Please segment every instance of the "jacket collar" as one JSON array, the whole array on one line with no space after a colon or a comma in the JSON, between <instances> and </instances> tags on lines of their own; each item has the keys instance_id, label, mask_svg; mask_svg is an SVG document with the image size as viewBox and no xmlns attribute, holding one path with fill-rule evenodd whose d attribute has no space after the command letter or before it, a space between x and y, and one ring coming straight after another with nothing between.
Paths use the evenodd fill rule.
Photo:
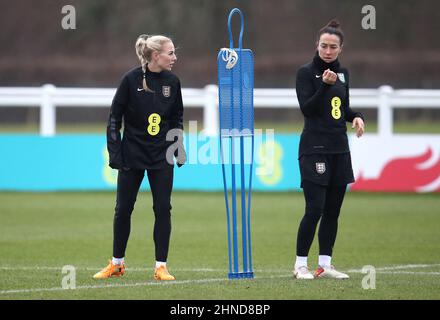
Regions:
<instances>
[{"instance_id":1,"label":"jacket collar","mask_svg":"<svg viewBox=\"0 0 440 320\"><path fill-rule=\"evenodd\" d=\"M317 50L313 59L313 63L316 68L322 73L323 72L327 69L329 69L334 72L339 72L340 66L338 59L335 60L330 63L327 63L320 58L318 53Z\"/></svg>"}]
</instances>

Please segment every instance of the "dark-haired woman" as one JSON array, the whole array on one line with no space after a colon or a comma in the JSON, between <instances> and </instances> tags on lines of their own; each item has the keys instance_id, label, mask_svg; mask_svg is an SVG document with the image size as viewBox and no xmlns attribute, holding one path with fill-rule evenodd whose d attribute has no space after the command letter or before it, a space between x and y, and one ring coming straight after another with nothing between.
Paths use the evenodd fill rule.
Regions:
<instances>
[{"instance_id":1,"label":"dark-haired woman","mask_svg":"<svg viewBox=\"0 0 440 320\"><path fill-rule=\"evenodd\" d=\"M297 73L296 86L297 96L304 119L304 126L301 136L299 150L299 162L301 177L301 184L305 199L305 213L300 223L297 238L297 249L294 270L294 277L298 279L328 278L341 279L350 278L347 274L337 271L331 262L334 244L336 238L340 211L348 184L354 182L349 146L346 131L346 122L351 122L359 138L364 132L364 122L361 114L352 110L349 104L349 75L347 70L340 65L338 57L342 50L344 39L344 35L337 20L332 20L317 33L317 51L312 62L301 67ZM307 259L319 220L321 219L318 232L319 250L319 256L318 267L314 274L309 271Z\"/></svg>"}]
</instances>

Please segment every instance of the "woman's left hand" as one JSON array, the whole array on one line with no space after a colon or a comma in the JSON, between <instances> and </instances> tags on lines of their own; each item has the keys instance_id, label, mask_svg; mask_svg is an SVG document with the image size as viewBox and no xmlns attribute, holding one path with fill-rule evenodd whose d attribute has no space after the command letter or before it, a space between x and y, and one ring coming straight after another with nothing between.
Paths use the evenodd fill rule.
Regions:
<instances>
[{"instance_id":1,"label":"woman's left hand","mask_svg":"<svg viewBox=\"0 0 440 320\"><path fill-rule=\"evenodd\" d=\"M359 117L355 117L352 123L352 128L356 128L356 134L358 138L362 136L364 132L364 121Z\"/></svg>"}]
</instances>

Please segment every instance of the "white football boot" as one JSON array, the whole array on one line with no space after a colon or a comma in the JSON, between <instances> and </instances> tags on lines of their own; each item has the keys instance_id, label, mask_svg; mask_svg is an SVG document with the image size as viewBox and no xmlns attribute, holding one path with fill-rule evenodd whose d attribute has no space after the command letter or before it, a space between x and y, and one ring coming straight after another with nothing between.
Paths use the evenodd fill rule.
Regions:
<instances>
[{"instance_id":1,"label":"white football boot","mask_svg":"<svg viewBox=\"0 0 440 320\"><path fill-rule=\"evenodd\" d=\"M314 277L312 273L309 270L307 266L298 266L300 267L295 267L293 274L295 279L304 279L309 280L314 279Z\"/></svg>"},{"instance_id":2,"label":"white football boot","mask_svg":"<svg viewBox=\"0 0 440 320\"><path fill-rule=\"evenodd\" d=\"M346 274L336 270L334 267L334 266L327 267L323 267L319 266L315 272L314 276L317 278L323 278L342 279L347 279L350 277Z\"/></svg>"}]
</instances>

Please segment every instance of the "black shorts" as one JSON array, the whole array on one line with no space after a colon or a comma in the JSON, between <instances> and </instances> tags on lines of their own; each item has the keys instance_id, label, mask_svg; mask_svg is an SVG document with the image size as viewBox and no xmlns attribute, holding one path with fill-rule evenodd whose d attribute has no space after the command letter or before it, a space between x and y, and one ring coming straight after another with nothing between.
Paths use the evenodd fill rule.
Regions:
<instances>
[{"instance_id":1,"label":"black shorts","mask_svg":"<svg viewBox=\"0 0 440 320\"><path fill-rule=\"evenodd\" d=\"M354 182L354 178L350 153L344 153L342 154L316 154L304 155L300 157L299 162L301 177L301 188L304 180L310 181L317 184L327 186L342 186Z\"/></svg>"}]
</instances>

